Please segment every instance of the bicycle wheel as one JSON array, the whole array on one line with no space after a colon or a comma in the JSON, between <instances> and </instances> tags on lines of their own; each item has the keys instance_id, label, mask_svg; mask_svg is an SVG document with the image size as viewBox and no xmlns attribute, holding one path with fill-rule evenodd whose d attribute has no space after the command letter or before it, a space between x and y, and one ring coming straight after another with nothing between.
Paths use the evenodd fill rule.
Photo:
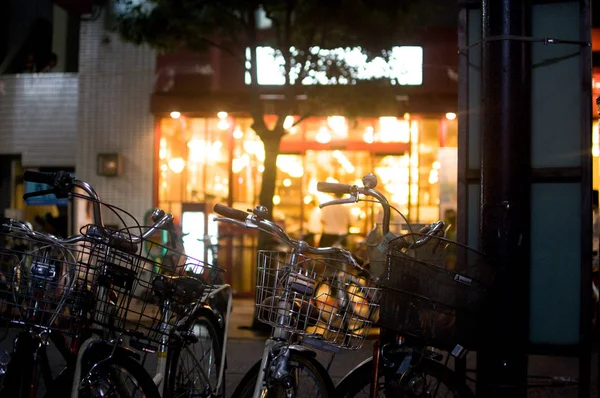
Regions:
<instances>
[{"instance_id":1,"label":"bicycle wheel","mask_svg":"<svg viewBox=\"0 0 600 398\"><path fill-rule=\"evenodd\" d=\"M290 369L290 373L294 378L294 385L290 388L286 389L276 381L270 385L267 381L268 387L266 393L261 397L265 398L286 397L302 398L327 397L335 397L335 388L326 370L315 358L300 354L292 351L289 358L288 363ZM246 374L234 392L232 397L237 398L252 398L258 375L260 369L261 361L259 360Z\"/></svg>"},{"instance_id":2,"label":"bicycle wheel","mask_svg":"<svg viewBox=\"0 0 600 398\"><path fill-rule=\"evenodd\" d=\"M454 373L441 363L430 360L423 360L403 374L397 374L397 367L385 367L381 366L379 379L378 397L404 397L408 398L425 397L441 397L474 398L474 394L465 383L460 381ZM341 398L360 397L369 397L372 377L372 358L365 361L342 380L336 388L336 395Z\"/></svg>"},{"instance_id":3,"label":"bicycle wheel","mask_svg":"<svg viewBox=\"0 0 600 398\"><path fill-rule=\"evenodd\" d=\"M188 329L194 335L190 337L184 337L182 344L168 350L167 366L168 370L167 383L165 394L167 398L193 397L206 397L214 393L217 384L222 358L222 340L215 326L211 320L203 316L198 316ZM225 376L218 392L219 396L225 396Z\"/></svg>"},{"instance_id":4,"label":"bicycle wheel","mask_svg":"<svg viewBox=\"0 0 600 398\"><path fill-rule=\"evenodd\" d=\"M94 355L89 358L83 358L86 364L84 372L82 372L82 380L80 384L79 396L84 398L93 397L106 397L117 398L121 397L134 398L160 398L160 394L151 377L143 367L143 366L128 356L116 354L111 358L104 361L105 355Z\"/></svg>"}]
</instances>

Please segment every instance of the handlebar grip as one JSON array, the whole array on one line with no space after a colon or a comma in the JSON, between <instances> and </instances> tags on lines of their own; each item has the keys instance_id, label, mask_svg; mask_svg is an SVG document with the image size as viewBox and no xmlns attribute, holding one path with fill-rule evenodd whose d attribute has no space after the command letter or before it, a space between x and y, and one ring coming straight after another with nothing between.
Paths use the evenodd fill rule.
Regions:
<instances>
[{"instance_id":1,"label":"handlebar grip","mask_svg":"<svg viewBox=\"0 0 600 398\"><path fill-rule=\"evenodd\" d=\"M56 173L49 173L30 171L25 171L23 178L25 181L32 182L41 183L53 186L56 180Z\"/></svg>"},{"instance_id":2,"label":"handlebar grip","mask_svg":"<svg viewBox=\"0 0 600 398\"><path fill-rule=\"evenodd\" d=\"M244 222L249 214L249 213L220 204L216 204L214 207L214 211L222 216Z\"/></svg>"},{"instance_id":3,"label":"handlebar grip","mask_svg":"<svg viewBox=\"0 0 600 398\"><path fill-rule=\"evenodd\" d=\"M317 190L321 192L334 193L339 193L343 194L344 193L351 193L352 187L351 185L345 184L334 183L322 182L318 182L317 186Z\"/></svg>"}]
</instances>

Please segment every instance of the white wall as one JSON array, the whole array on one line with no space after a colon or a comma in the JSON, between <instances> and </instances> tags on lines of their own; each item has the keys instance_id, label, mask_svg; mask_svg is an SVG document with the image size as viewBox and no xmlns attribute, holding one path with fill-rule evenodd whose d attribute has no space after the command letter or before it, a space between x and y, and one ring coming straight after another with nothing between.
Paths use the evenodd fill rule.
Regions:
<instances>
[{"instance_id":1,"label":"white wall","mask_svg":"<svg viewBox=\"0 0 600 398\"><path fill-rule=\"evenodd\" d=\"M21 154L23 166L28 167L44 166L71 167L75 166L75 153L77 145L78 74L47 73L41 74L0 75L0 154Z\"/></svg>"},{"instance_id":2,"label":"white wall","mask_svg":"<svg viewBox=\"0 0 600 398\"><path fill-rule=\"evenodd\" d=\"M78 177L91 183L104 201L123 208L139 219L152 204L154 164L154 119L149 109L150 97L153 87L156 57L156 52L145 46L139 47L121 42L117 35L104 30L104 17L92 22L82 22L80 36L78 129L77 142L76 171ZM96 159L98 153L120 153L123 164L123 174L118 177L102 177L96 175ZM113 217L109 222L117 222Z\"/></svg>"}]
</instances>

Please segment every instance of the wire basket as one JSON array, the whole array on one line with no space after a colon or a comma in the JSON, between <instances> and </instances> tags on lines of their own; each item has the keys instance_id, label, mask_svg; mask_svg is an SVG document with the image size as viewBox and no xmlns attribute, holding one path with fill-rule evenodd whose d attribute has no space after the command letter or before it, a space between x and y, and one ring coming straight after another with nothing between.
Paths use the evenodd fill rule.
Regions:
<instances>
[{"instance_id":1,"label":"wire basket","mask_svg":"<svg viewBox=\"0 0 600 398\"><path fill-rule=\"evenodd\" d=\"M268 251L258 251L256 302L258 320L273 327L279 327L325 345L349 349L356 349L360 348L379 312L379 289L365 277L357 276L345 261L333 258L314 258L298 254L294 255L286 252Z\"/></svg>"},{"instance_id":2,"label":"wire basket","mask_svg":"<svg viewBox=\"0 0 600 398\"><path fill-rule=\"evenodd\" d=\"M151 342L159 342L170 333L175 326L195 308L203 303L214 288L215 275L222 270L167 246L149 239L142 239L138 245L122 244L133 238L140 238L133 234L138 228L119 230L118 234L123 238L119 240L99 238L95 226L88 226L85 234L91 238L85 242L88 258L78 277L78 285L87 294L77 294L77 305L81 311L89 314L92 322L113 332L131 334Z\"/></svg>"},{"instance_id":3,"label":"wire basket","mask_svg":"<svg viewBox=\"0 0 600 398\"><path fill-rule=\"evenodd\" d=\"M2 225L0 232L0 319L30 327L68 331L77 316L68 310L68 304L75 287L77 271L82 252L78 245L62 245L51 236L30 230L25 227L12 226Z\"/></svg>"},{"instance_id":4,"label":"wire basket","mask_svg":"<svg viewBox=\"0 0 600 398\"><path fill-rule=\"evenodd\" d=\"M497 264L482 253L455 242L434 235L425 245L415 248L414 243L424 236L417 234L409 234L398 238L390 243L387 258L386 271L379 281L384 288L379 325L421 339L427 344L439 347L454 347L457 343L469 348L476 347L480 324L477 317L484 311L499 268Z\"/></svg>"}]
</instances>

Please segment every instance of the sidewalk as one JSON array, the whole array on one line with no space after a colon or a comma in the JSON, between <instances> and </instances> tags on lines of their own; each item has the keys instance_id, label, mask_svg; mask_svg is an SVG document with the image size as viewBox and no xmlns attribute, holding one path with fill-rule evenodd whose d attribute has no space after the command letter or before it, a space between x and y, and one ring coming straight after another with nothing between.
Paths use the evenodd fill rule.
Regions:
<instances>
[{"instance_id":1,"label":"sidewalk","mask_svg":"<svg viewBox=\"0 0 600 398\"><path fill-rule=\"evenodd\" d=\"M247 339L264 340L265 336L256 333L247 329L240 329L240 327L247 327L251 325L254 314L254 299L239 299L233 298L233 305L230 320L229 331L228 335L229 339Z\"/></svg>"},{"instance_id":2,"label":"sidewalk","mask_svg":"<svg viewBox=\"0 0 600 398\"><path fill-rule=\"evenodd\" d=\"M246 329L238 328L251 325L254 312L254 301L250 299L234 299L229 331L229 338L232 343L228 352L229 362L228 383L232 388L256 358L260 357L262 344L266 336L258 334ZM578 378L578 357L559 357L530 355L529 360L529 369L530 383L534 380L531 376L550 376ZM366 341L361 349L356 351L343 350L337 355L330 372L332 378L336 383L349 371L363 360L371 356L371 341ZM528 397L549 397L574 398L578 397L578 386L568 387L538 387L529 389ZM590 397L597 397L598 377L598 356L594 353L592 361L592 385ZM476 352L470 352L467 358L467 369L476 369ZM329 360L330 355L319 353L318 358L325 366ZM475 374L471 372L469 377L474 378ZM474 383L470 383L471 388L474 389ZM450 359L449 366L453 366Z\"/></svg>"}]
</instances>

